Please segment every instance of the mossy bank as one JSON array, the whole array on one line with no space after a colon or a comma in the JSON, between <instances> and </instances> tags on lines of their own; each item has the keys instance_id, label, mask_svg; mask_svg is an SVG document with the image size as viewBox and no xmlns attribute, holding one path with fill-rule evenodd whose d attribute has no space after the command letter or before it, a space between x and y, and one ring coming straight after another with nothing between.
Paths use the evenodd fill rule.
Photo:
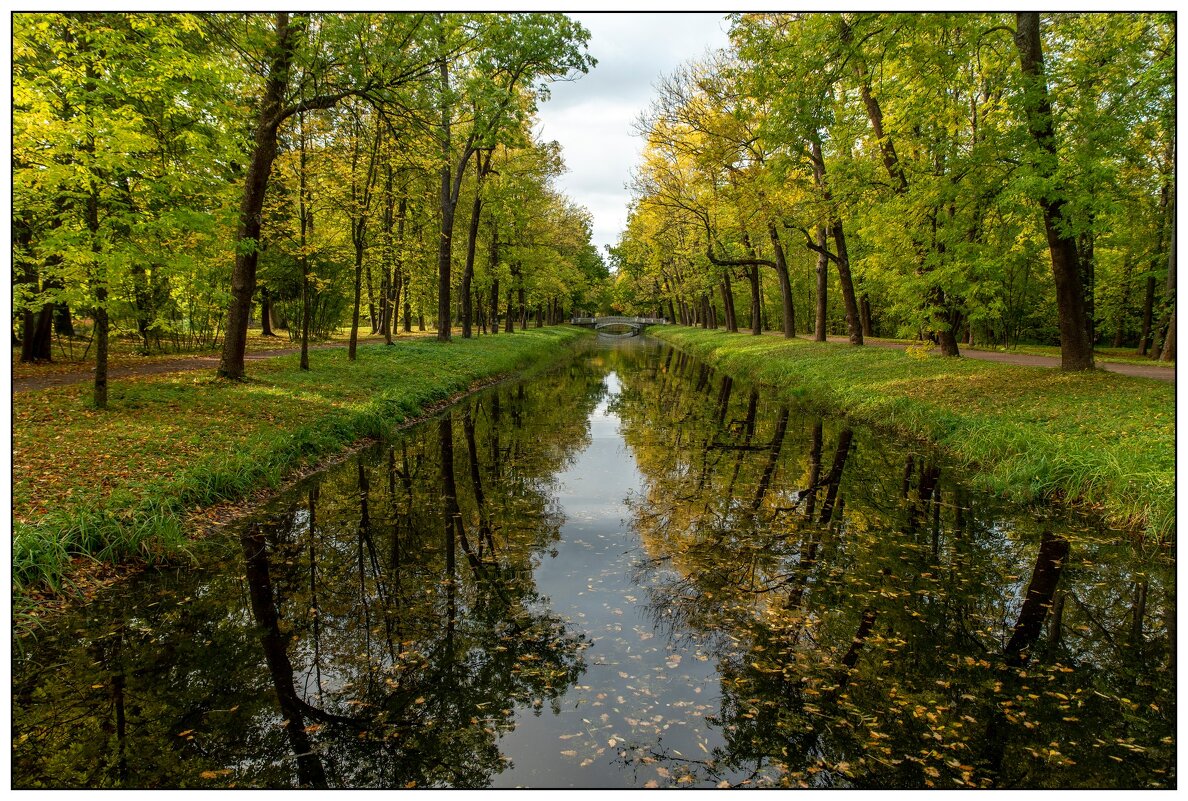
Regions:
<instances>
[{"instance_id":1,"label":"mossy bank","mask_svg":"<svg viewBox=\"0 0 1188 801\"><path fill-rule=\"evenodd\" d=\"M973 469L969 478L978 486L1023 500L1041 498L1066 500L1098 509L1112 525L1143 531L1150 542L1170 539L1175 526L1175 388L1171 384L1101 372L1074 373L964 359L951 359L897 350L683 328L652 328L649 333L727 372L747 376L775 388L781 394L907 436L931 441Z\"/></svg>"},{"instance_id":2,"label":"mossy bank","mask_svg":"<svg viewBox=\"0 0 1188 801\"><path fill-rule=\"evenodd\" d=\"M301 371L296 354L251 364L246 382L227 382L206 372L177 373L114 382L107 411L88 407L89 384L16 394L13 398L13 582L18 609L32 587L59 587L71 561L80 555L111 563L137 556L149 560L179 552L187 546L187 518L198 508L242 497L263 487L276 487L289 475L364 438L379 437L449 399L493 379L556 361L589 332L574 328L552 327L443 343L421 338L359 348L357 362L349 362L345 348L311 353L312 371Z\"/></svg>"}]
</instances>

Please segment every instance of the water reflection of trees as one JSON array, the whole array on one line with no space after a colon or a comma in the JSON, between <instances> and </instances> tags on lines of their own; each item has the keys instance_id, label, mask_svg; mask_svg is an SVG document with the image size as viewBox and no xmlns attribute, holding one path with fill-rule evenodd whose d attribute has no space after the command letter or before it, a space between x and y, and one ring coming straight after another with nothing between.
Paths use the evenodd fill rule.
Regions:
<instances>
[{"instance_id":1,"label":"water reflection of trees","mask_svg":"<svg viewBox=\"0 0 1188 801\"><path fill-rule=\"evenodd\" d=\"M550 704L584 672L584 641L547 609L534 586L532 567L557 539L562 518L553 498L553 477L587 441L587 415L603 397L602 370L576 363L562 374L499 387L408 435L305 482L241 532L239 564L245 578L180 576L156 598L130 592L76 623L88 649L66 640L29 650L15 672L14 783L18 786L210 787L215 786L484 786L506 766L496 739L511 727L515 706ZM110 631L93 629L107 617L124 621Z\"/></svg>"},{"instance_id":2,"label":"water reflection of trees","mask_svg":"<svg viewBox=\"0 0 1188 801\"><path fill-rule=\"evenodd\" d=\"M716 720L726 742L704 761L673 754L648 754L671 763L672 774L719 782L823 787L1166 786L1173 784L1174 590L1167 558L1143 554L1091 522L1036 509L1013 510L956 482L957 471L926 455L764 398L763 393L670 350L646 371L623 371L618 413L647 485L633 506L647 553L645 578L657 619L680 632L718 633L722 701Z\"/></svg>"}]
</instances>

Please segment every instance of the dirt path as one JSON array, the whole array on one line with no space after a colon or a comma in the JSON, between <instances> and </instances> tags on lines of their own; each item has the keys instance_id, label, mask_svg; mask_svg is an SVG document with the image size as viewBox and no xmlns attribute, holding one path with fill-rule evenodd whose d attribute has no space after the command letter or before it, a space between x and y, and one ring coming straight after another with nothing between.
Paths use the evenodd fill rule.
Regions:
<instances>
[{"instance_id":1,"label":"dirt path","mask_svg":"<svg viewBox=\"0 0 1188 801\"><path fill-rule=\"evenodd\" d=\"M962 357L1017 365L1056 368L1060 366L1060 358L1026 354L962 349L961 353ZM1098 361L1097 365L1100 369L1125 375L1175 383L1175 368ZM872 338L868 338L865 343L871 346L903 350L908 346L902 343ZM847 343L847 337L831 336L828 341Z\"/></svg>"},{"instance_id":2,"label":"dirt path","mask_svg":"<svg viewBox=\"0 0 1188 801\"><path fill-rule=\"evenodd\" d=\"M219 364L220 355L191 355L145 362L129 366L114 367L109 370L109 380L206 369L215 370ZM12 379L12 393L33 391L91 381L94 377L94 368ZM247 352L244 357L245 361L256 361L300 352L300 346ZM346 342L310 345L310 350L348 347ZM360 339L359 344L384 341L380 339Z\"/></svg>"}]
</instances>

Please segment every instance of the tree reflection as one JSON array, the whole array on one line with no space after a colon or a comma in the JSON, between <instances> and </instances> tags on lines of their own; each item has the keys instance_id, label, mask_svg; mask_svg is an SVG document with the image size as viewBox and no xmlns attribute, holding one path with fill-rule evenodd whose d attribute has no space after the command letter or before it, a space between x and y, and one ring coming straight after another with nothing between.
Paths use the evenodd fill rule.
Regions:
<instances>
[{"instance_id":1,"label":"tree reflection","mask_svg":"<svg viewBox=\"0 0 1188 801\"><path fill-rule=\"evenodd\" d=\"M1019 515L958 485L935 457L875 443L836 423L763 401L760 389L721 381L716 402L704 403L704 375L677 355L663 382L624 372L623 431L648 482L632 511L646 551L644 574L656 620L671 626L673 638L719 634L717 656L722 695L716 724L725 742L701 760L655 748L636 756L669 766L664 775L717 784L887 788L938 787L1167 786L1173 782L1172 633L1167 624L1172 578L1165 559L1144 557L1093 522L1034 509Z\"/></svg>"},{"instance_id":2,"label":"tree reflection","mask_svg":"<svg viewBox=\"0 0 1188 801\"><path fill-rule=\"evenodd\" d=\"M157 616L157 600L130 602L149 613L117 649L105 638L103 665L137 665L97 676L104 668L66 642L55 649L72 668L59 674L25 665L19 731L27 747L14 750L15 782L22 786L482 787L507 766L497 744L499 735L513 727L515 708L552 704L584 671L585 640L549 611L533 584L533 562L557 540L562 519L553 497L553 477L588 440L587 416L604 395L603 366L574 370L500 387L387 445L356 457L300 486L239 534L244 593L227 592L227 578L188 588L179 614L192 628L169 632L171 655L156 654L156 624L176 628L182 620ZM77 741L77 731L94 729L103 736ZM106 691L77 692L91 683Z\"/></svg>"}]
</instances>

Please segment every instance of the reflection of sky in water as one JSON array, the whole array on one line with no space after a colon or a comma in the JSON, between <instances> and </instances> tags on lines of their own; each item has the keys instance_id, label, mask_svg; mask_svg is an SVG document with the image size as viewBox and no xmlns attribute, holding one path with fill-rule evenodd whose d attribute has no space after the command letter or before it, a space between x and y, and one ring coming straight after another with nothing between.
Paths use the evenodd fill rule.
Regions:
<instances>
[{"instance_id":1,"label":"reflection of sky in water","mask_svg":"<svg viewBox=\"0 0 1188 801\"><path fill-rule=\"evenodd\" d=\"M696 646L670 644L644 606L645 594L632 580L634 562L641 550L638 535L630 527L623 499L641 490L644 482L619 431L620 419L607 408L621 389L618 376L612 371L604 378L608 394L589 417L591 443L559 477L558 499L566 518L555 558L545 560L534 574L541 594L551 600L551 609L594 642L585 654L588 670L558 702L559 715L547 708L518 710L515 729L500 740L499 747L515 768L493 778L495 787L637 787L658 776L655 766L625 766L619 756L621 748L676 751L690 758L704 757L721 736L708 730L703 718L718 710L718 686L714 662Z\"/></svg>"}]
</instances>

